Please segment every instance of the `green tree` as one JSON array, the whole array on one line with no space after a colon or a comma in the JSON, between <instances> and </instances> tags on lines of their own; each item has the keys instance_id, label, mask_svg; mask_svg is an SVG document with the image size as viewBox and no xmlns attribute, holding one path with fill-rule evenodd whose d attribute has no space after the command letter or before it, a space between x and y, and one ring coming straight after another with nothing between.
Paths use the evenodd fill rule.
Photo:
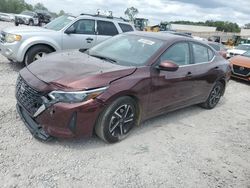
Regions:
<instances>
[{"instance_id":1,"label":"green tree","mask_svg":"<svg viewBox=\"0 0 250 188\"><path fill-rule=\"evenodd\" d=\"M62 10L61 9L58 15L59 16L65 15L66 13Z\"/></svg>"},{"instance_id":2,"label":"green tree","mask_svg":"<svg viewBox=\"0 0 250 188\"><path fill-rule=\"evenodd\" d=\"M48 10L42 3L39 3L35 4L33 9L36 10L43 10L48 11Z\"/></svg>"},{"instance_id":3,"label":"green tree","mask_svg":"<svg viewBox=\"0 0 250 188\"><path fill-rule=\"evenodd\" d=\"M124 13L127 17L128 16L130 21L134 21L135 15L139 13L138 9L134 7L130 7L129 9L128 7Z\"/></svg>"},{"instance_id":4,"label":"green tree","mask_svg":"<svg viewBox=\"0 0 250 188\"><path fill-rule=\"evenodd\" d=\"M28 4L23 0L0 0L0 10L1 12L12 13L19 13L25 10L33 10L33 6L29 4Z\"/></svg>"}]
</instances>

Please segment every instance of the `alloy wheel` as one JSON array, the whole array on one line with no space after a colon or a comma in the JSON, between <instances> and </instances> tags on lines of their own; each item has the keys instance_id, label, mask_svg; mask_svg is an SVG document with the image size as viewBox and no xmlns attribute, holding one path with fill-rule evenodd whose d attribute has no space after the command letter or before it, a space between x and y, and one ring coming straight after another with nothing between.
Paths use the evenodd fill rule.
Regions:
<instances>
[{"instance_id":1,"label":"alloy wheel","mask_svg":"<svg viewBox=\"0 0 250 188\"><path fill-rule=\"evenodd\" d=\"M116 109L111 117L109 125L109 131L112 136L117 137L122 137L126 135L130 130L132 128L135 121L135 111L133 107L131 105L127 104L123 104Z\"/></svg>"},{"instance_id":2,"label":"alloy wheel","mask_svg":"<svg viewBox=\"0 0 250 188\"><path fill-rule=\"evenodd\" d=\"M218 84L216 87L214 87L211 93L211 95L209 101L209 102L211 106L215 106L219 101L221 96L221 88Z\"/></svg>"}]
</instances>

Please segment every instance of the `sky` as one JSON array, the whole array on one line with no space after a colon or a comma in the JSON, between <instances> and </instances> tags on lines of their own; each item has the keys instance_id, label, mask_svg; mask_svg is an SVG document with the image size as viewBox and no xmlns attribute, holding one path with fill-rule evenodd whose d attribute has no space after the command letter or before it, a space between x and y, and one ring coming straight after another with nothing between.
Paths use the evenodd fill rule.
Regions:
<instances>
[{"instance_id":1,"label":"sky","mask_svg":"<svg viewBox=\"0 0 250 188\"><path fill-rule=\"evenodd\" d=\"M113 16L120 17L120 16L125 17L124 12L127 8L132 6L138 9L139 13L136 17L140 17L149 18L149 25L158 24L162 21L176 21L180 20L197 21L215 20L235 22L242 26L247 23L250 23L250 0L153 0L149 1L143 0L26 0L26 2L34 5L39 2L43 3L50 11L57 12L63 10L68 13L72 13L74 15L78 15L81 13L88 13L95 14L98 8L104 11L109 11L109 10L113 12Z\"/></svg>"}]
</instances>

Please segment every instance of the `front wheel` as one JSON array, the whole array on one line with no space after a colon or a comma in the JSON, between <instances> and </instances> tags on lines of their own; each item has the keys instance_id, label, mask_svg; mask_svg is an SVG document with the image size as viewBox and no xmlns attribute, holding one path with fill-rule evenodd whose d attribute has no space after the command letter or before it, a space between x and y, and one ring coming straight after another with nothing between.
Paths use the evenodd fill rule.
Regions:
<instances>
[{"instance_id":1,"label":"front wheel","mask_svg":"<svg viewBox=\"0 0 250 188\"><path fill-rule=\"evenodd\" d=\"M26 66L27 66L33 62L34 61L38 60L43 57L47 54L53 52L53 51L50 47L43 45L36 45L38 46L31 47L26 54L24 62Z\"/></svg>"},{"instance_id":2,"label":"front wheel","mask_svg":"<svg viewBox=\"0 0 250 188\"><path fill-rule=\"evenodd\" d=\"M217 82L210 93L208 99L203 103L199 105L202 107L208 109L213 109L218 103L223 93L224 87L224 86L221 82Z\"/></svg>"},{"instance_id":3,"label":"front wheel","mask_svg":"<svg viewBox=\"0 0 250 188\"><path fill-rule=\"evenodd\" d=\"M98 136L103 140L106 142L110 143L114 143L122 140L126 138L138 120L138 114L136 108L136 104L134 100L130 97L121 97L115 101L107 108L104 111L100 116L95 127L95 131Z\"/></svg>"}]
</instances>

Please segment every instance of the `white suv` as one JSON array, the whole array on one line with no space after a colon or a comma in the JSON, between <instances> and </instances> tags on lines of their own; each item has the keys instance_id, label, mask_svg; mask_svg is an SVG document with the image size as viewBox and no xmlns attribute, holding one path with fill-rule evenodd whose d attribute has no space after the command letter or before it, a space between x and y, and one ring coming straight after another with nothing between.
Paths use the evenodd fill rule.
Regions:
<instances>
[{"instance_id":1,"label":"white suv","mask_svg":"<svg viewBox=\"0 0 250 188\"><path fill-rule=\"evenodd\" d=\"M43 27L18 27L7 28L0 32L0 50L1 54L8 58L9 60L19 62L23 62L27 65L36 60L40 58L46 54L51 52L69 49L87 49L103 41L112 36L125 32L133 31L135 30L134 26L122 18L108 17L96 15L88 15L84 14L77 17L69 16L64 15L54 20L48 24Z\"/></svg>"}]
</instances>

